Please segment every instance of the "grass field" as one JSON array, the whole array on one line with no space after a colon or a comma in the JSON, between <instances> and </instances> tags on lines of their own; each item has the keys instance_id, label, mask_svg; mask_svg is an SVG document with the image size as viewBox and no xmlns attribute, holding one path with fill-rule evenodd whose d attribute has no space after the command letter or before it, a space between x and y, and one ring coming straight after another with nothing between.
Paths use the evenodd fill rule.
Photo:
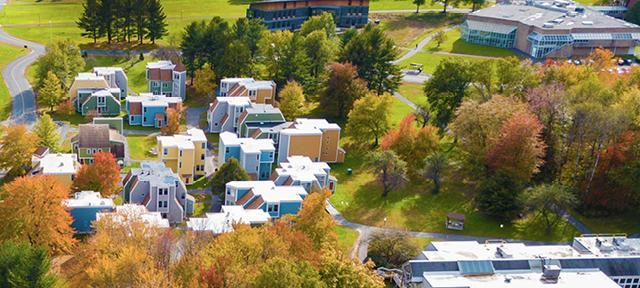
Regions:
<instances>
[{"instance_id":1,"label":"grass field","mask_svg":"<svg viewBox=\"0 0 640 288\"><path fill-rule=\"evenodd\" d=\"M544 235L541 222L528 218L516 221L512 224L500 222L482 215L475 207L472 199L470 186L454 175L446 175L442 192L436 195L430 194L431 185L420 181L413 181L405 187L393 191L386 197L381 196L381 187L375 180L374 174L363 165L364 156L361 152L349 151L345 163L332 165L332 173L337 177L339 184L336 191L331 198L331 202L348 220L368 225L381 226L418 231L422 231L472 235L476 236L549 241L566 241L577 234L576 230L565 222L561 223L551 235ZM465 231L459 232L444 229L444 223L448 212L456 212L466 214ZM353 168L353 175L346 175L346 168Z\"/></svg>"},{"instance_id":2,"label":"grass field","mask_svg":"<svg viewBox=\"0 0 640 288\"><path fill-rule=\"evenodd\" d=\"M402 82L399 88L398 92L410 101L418 105L427 105L427 99L423 91L424 85L415 83Z\"/></svg>"},{"instance_id":3,"label":"grass field","mask_svg":"<svg viewBox=\"0 0 640 288\"><path fill-rule=\"evenodd\" d=\"M341 250L347 255L349 255L358 237L358 231L344 226L340 226L336 225L333 230L336 232L338 240L338 244Z\"/></svg>"},{"instance_id":4,"label":"grass field","mask_svg":"<svg viewBox=\"0 0 640 288\"><path fill-rule=\"evenodd\" d=\"M413 13L395 14L382 14L376 15L376 19L380 20L380 25L388 36L394 41L398 47L403 47L412 48L427 35L432 32L446 26L462 22L463 14L455 13L448 13L445 15L439 12L430 12L417 14Z\"/></svg>"},{"instance_id":5,"label":"grass field","mask_svg":"<svg viewBox=\"0 0 640 288\"><path fill-rule=\"evenodd\" d=\"M209 194L194 194L195 202L194 206L194 210L192 216L195 217L203 216L209 209L211 205L211 200L212 196Z\"/></svg>"},{"instance_id":6,"label":"grass field","mask_svg":"<svg viewBox=\"0 0 640 288\"><path fill-rule=\"evenodd\" d=\"M5 120L10 116L12 107L12 101L10 93L1 74L0 75L0 120ZM25 54L26 51L22 48L17 47L6 44L0 43L0 69L21 55Z\"/></svg>"},{"instance_id":7,"label":"grass field","mask_svg":"<svg viewBox=\"0 0 640 288\"><path fill-rule=\"evenodd\" d=\"M587 217L576 211L572 211L571 214L586 225L596 233L624 233L629 234L640 233L640 212L636 211L605 216L597 217Z\"/></svg>"},{"instance_id":8,"label":"grass field","mask_svg":"<svg viewBox=\"0 0 640 288\"><path fill-rule=\"evenodd\" d=\"M157 158L157 156L150 153L150 150L156 147L156 136L138 135L127 135L127 140L129 147L129 152L131 159L136 160L153 160Z\"/></svg>"}]
</instances>

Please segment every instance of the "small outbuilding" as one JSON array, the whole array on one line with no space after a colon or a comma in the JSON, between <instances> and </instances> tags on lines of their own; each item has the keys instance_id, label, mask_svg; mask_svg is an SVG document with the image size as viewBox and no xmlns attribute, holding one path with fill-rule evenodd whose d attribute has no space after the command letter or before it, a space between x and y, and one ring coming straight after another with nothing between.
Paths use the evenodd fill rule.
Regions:
<instances>
[{"instance_id":1,"label":"small outbuilding","mask_svg":"<svg viewBox=\"0 0 640 288\"><path fill-rule=\"evenodd\" d=\"M448 213L447 216L446 224L446 228L452 230L458 230L460 231L464 229L464 222L465 218L464 214L458 213Z\"/></svg>"}]
</instances>

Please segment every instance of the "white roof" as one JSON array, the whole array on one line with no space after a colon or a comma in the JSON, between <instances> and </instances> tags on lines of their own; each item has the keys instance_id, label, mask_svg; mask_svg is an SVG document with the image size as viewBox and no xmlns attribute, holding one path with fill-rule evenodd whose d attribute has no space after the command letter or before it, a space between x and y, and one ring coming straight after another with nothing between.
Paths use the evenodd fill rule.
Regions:
<instances>
[{"instance_id":1,"label":"white roof","mask_svg":"<svg viewBox=\"0 0 640 288\"><path fill-rule=\"evenodd\" d=\"M303 201L302 197L308 194L306 190L301 186L276 186L273 181L232 181L225 184L228 186L241 189L252 189L255 196L261 196L265 202L292 202Z\"/></svg>"},{"instance_id":2,"label":"white roof","mask_svg":"<svg viewBox=\"0 0 640 288\"><path fill-rule=\"evenodd\" d=\"M236 134L229 132L220 133L220 142L225 146L240 146L244 153L259 153L263 151L275 151L275 147L273 143L273 140L269 139L240 138L238 138Z\"/></svg>"},{"instance_id":3,"label":"white roof","mask_svg":"<svg viewBox=\"0 0 640 288\"><path fill-rule=\"evenodd\" d=\"M124 74L124 72L123 68L119 67L94 67L93 70L93 72L99 75L110 74L112 74L116 72L117 71L122 71Z\"/></svg>"},{"instance_id":4,"label":"white roof","mask_svg":"<svg viewBox=\"0 0 640 288\"><path fill-rule=\"evenodd\" d=\"M572 288L581 287L618 288L620 287L603 273L599 271L569 272L565 271L561 271L557 283L547 282L541 281L542 273L528 271L530 272L502 273L498 273L487 275L464 276L459 274L434 274L424 273L424 279L428 287L437 288Z\"/></svg>"},{"instance_id":5,"label":"white roof","mask_svg":"<svg viewBox=\"0 0 640 288\"><path fill-rule=\"evenodd\" d=\"M281 162L276 170L277 175L282 176L289 176L294 180L298 180L303 182L307 182L315 180L317 175L323 175L328 176L327 172L330 168L328 164L324 162L313 162L309 157L303 156L291 156L287 158L287 162Z\"/></svg>"},{"instance_id":6,"label":"white roof","mask_svg":"<svg viewBox=\"0 0 640 288\"><path fill-rule=\"evenodd\" d=\"M78 73L78 74L75 78L75 80L104 80L104 77L94 74L96 73L86 72L81 72L83 73Z\"/></svg>"},{"instance_id":7,"label":"white roof","mask_svg":"<svg viewBox=\"0 0 640 288\"><path fill-rule=\"evenodd\" d=\"M216 99L217 101L222 103L223 102L229 103L231 105L250 105L251 103L251 101L249 97L217 97Z\"/></svg>"},{"instance_id":8,"label":"white roof","mask_svg":"<svg viewBox=\"0 0 640 288\"><path fill-rule=\"evenodd\" d=\"M123 204L125 205L116 206L115 212L97 213L96 218L98 221L104 217L111 217L112 220L118 222L122 224L129 224L134 221L141 221L147 225L147 226L161 228L169 228L169 223L168 219L163 219L160 212L151 212L147 210L144 206L136 204Z\"/></svg>"},{"instance_id":9,"label":"white roof","mask_svg":"<svg viewBox=\"0 0 640 288\"><path fill-rule=\"evenodd\" d=\"M221 83L228 83L233 84L237 83L240 85L244 86L248 89L252 89L271 88L275 85L275 82L268 80L256 80L253 78L225 78L221 80Z\"/></svg>"},{"instance_id":10,"label":"white roof","mask_svg":"<svg viewBox=\"0 0 640 288\"><path fill-rule=\"evenodd\" d=\"M175 66L171 61L167 60L160 60L162 61L151 62L147 63L146 66L147 69L158 69L156 68L165 69L173 69Z\"/></svg>"},{"instance_id":11,"label":"white roof","mask_svg":"<svg viewBox=\"0 0 640 288\"><path fill-rule=\"evenodd\" d=\"M494 242L488 243L479 243L475 241L436 241L429 244L438 251L422 251L424 257L429 260L449 260L453 261L464 260L482 260L499 259L504 258L497 254L498 248L510 255L509 259L532 259L540 256L554 259L572 257L580 257L581 254L570 245L526 245L522 243L498 243Z\"/></svg>"},{"instance_id":12,"label":"white roof","mask_svg":"<svg viewBox=\"0 0 640 288\"><path fill-rule=\"evenodd\" d=\"M211 231L215 234L225 233L233 231L233 224L245 224L250 225L263 224L269 221L270 215L262 210L258 209L245 209L241 206L235 205L233 206L222 206L221 212L217 213L206 213L206 218L190 218L187 222L187 227L196 231Z\"/></svg>"},{"instance_id":13,"label":"white roof","mask_svg":"<svg viewBox=\"0 0 640 288\"><path fill-rule=\"evenodd\" d=\"M113 208L114 204L113 200L109 198L102 198L99 192L89 191L83 191L74 193L74 198L66 199L64 203L68 207L72 208L87 207L96 207Z\"/></svg>"},{"instance_id":14,"label":"white roof","mask_svg":"<svg viewBox=\"0 0 640 288\"><path fill-rule=\"evenodd\" d=\"M301 118L297 118L295 121L295 127L299 129L309 129L332 130L341 130L340 126L334 123L330 123L325 119L315 119Z\"/></svg>"},{"instance_id":15,"label":"white roof","mask_svg":"<svg viewBox=\"0 0 640 288\"><path fill-rule=\"evenodd\" d=\"M297 128L288 128L284 129L280 132L281 134L290 135L322 135L322 131L318 129L312 128L299 128L295 127Z\"/></svg>"},{"instance_id":16,"label":"white roof","mask_svg":"<svg viewBox=\"0 0 640 288\"><path fill-rule=\"evenodd\" d=\"M39 163L36 169L40 170L42 174L75 174L79 168L79 164L77 160L77 154L72 154L50 153L39 159Z\"/></svg>"},{"instance_id":17,"label":"white roof","mask_svg":"<svg viewBox=\"0 0 640 288\"><path fill-rule=\"evenodd\" d=\"M640 238L628 238L624 235L598 235L594 237L594 235L588 235L584 237L575 237L573 244L578 249L582 249L589 252L591 254L602 257L603 256L607 257L624 256L636 256L640 255Z\"/></svg>"},{"instance_id":18,"label":"white roof","mask_svg":"<svg viewBox=\"0 0 640 288\"><path fill-rule=\"evenodd\" d=\"M170 136L157 136L157 140L161 145L163 147L178 147L181 149L195 149L195 144L194 146L193 141L198 141L207 142L207 139L204 133L201 129L191 128L183 134L178 134Z\"/></svg>"},{"instance_id":19,"label":"white roof","mask_svg":"<svg viewBox=\"0 0 640 288\"><path fill-rule=\"evenodd\" d=\"M182 99L179 97L168 97L164 95L154 95L151 93L140 93L140 96L127 96L125 101L132 102L142 102L142 106L162 106L166 107L170 103L182 103Z\"/></svg>"}]
</instances>

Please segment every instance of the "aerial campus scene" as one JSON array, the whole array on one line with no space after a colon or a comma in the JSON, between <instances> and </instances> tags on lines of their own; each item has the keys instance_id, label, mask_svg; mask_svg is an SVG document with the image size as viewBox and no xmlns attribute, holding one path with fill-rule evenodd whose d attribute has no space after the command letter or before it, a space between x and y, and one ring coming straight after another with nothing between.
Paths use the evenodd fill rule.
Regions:
<instances>
[{"instance_id":1,"label":"aerial campus scene","mask_svg":"<svg viewBox=\"0 0 640 288\"><path fill-rule=\"evenodd\" d=\"M0 287L366 287L487 288L640 288L640 2L618 0L129 0L0 0L0 248Z\"/></svg>"}]
</instances>

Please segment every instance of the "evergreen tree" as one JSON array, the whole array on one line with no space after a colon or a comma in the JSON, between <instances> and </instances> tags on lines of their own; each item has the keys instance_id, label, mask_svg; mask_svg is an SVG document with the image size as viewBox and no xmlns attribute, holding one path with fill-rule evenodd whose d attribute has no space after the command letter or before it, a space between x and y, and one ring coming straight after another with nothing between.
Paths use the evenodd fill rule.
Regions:
<instances>
[{"instance_id":1,"label":"evergreen tree","mask_svg":"<svg viewBox=\"0 0 640 288\"><path fill-rule=\"evenodd\" d=\"M102 35L106 35L107 39L107 43L111 43L112 39L114 35L114 23L116 20L116 14L115 16L116 8L116 0L102 0L97 3L99 3L97 13L98 11L98 18L100 22L99 33Z\"/></svg>"},{"instance_id":2,"label":"evergreen tree","mask_svg":"<svg viewBox=\"0 0 640 288\"><path fill-rule=\"evenodd\" d=\"M59 282L56 276L50 272L51 261L45 249L40 247L36 247L23 243L16 243L8 241L0 244L0 287L36 287L41 288L58 287Z\"/></svg>"},{"instance_id":3,"label":"evergreen tree","mask_svg":"<svg viewBox=\"0 0 640 288\"><path fill-rule=\"evenodd\" d=\"M133 16L134 4L134 0L119 0L118 3L119 26L122 29L121 34L124 40L130 43L131 41L131 35L133 34L134 14Z\"/></svg>"},{"instance_id":4,"label":"evergreen tree","mask_svg":"<svg viewBox=\"0 0 640 288\"><path fill-rule=\"evenodd\" d=\"M218 170L213 177L211 181L212 194L217 195L223 195L225 188L226 183L233 181L246 181L250 179L247 173L239 163L237 159L233 158L229 158Z\"/></svg>"},{"instance_id":5,"label":"evergreen tree","mask_svg":"<svg viewBox=\"0 0 640 288\"><path fill-rule=\"evenodd\" d=\"M148 20L146 14L147 16L147 8L149 0L133 0L133 18L135 29L136 34L138 42L141 44L143 43L143 39L147 32L147 24Z\"/></svg>"},{"instance_id":6,"label":"evergreen tree","mask_svg":"<svg viewBox=\"0 0 640 288\"><path fill-rule=\"evenodd\" d=\"M64 92L60 81L52 71L49 71L46 77L42 83L42 85L38 91L37 101L40 106L45 106L50 108L50 111L59 104L64 100Z\"/></svg>"},{"instance_id":7,"label":"evergreen tree","mask_svg":"<svg viewBox=\"0 0 640 288\"><path fill-rule=\"evenodd\" d=\"M185 27L180 45L180 49L182 50L182 61L185 66L187 73L191 78L191 84L192 86L195 75L196 71L202 68L204 61L200 57L202 53L201 48L201 44L203 41L205 26L204 21L198 21L200 22L193 21Z\"/></svg>"},{"instance_id":8,"label":"evergreen tree","mask_svg":"<svg viewBox=\"0 0 640 288\"><path fill-rule=\"evenodd\" d=\"M146 35L153 45L156 39L160 39L167 34L166 24L166 15L162 6L159 0L148 0L147 12L148 18L146 25L147 30Z\"/></svg>"},{"instance_id":9,"label":"evergreen tree","mask_svg":"<svg viewBox=\"0 0 640 288\"><path fill-rule=\"evenodd\" d=\"M98 4L96 0L87 0L83 5L83 13L76 23L84 32L81 33L82 36L93 39L94 45L97 41L97 38L101 37L100 30L100 26L101 24L100 19L98 16Z\"/></svg>"},{"instance_id":10,"label":"evergreen tree","mask_svg":"<svg viewBox=\"0 0 640 288\"><path fill-rule=\"evenodd\" d=\"M47 147L53 152L58 152L58 144L60 140L60 136L56 130L56 125L48 114L43 114L36 123L34 127L34 134L39 137L39 145Z\"/></svg>"}]
</instances>

